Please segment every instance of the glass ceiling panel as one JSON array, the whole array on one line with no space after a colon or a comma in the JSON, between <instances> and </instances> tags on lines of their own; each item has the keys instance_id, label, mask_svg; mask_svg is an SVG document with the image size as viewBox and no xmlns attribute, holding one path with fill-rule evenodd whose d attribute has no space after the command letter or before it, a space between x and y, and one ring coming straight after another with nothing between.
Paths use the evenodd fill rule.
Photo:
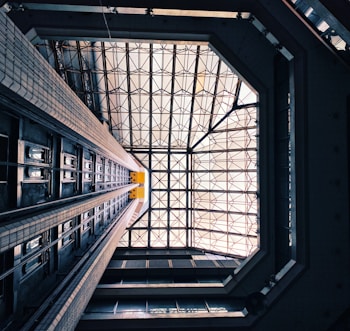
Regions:
<instances>
[{"instance_id":1,"label":"glass ceiling panel","mask_svg":"<svg viewBox=\"0 0 350 331\"><path fill-rule=\"evenodd\" d=\"M127 230L119 245L134 247L193 247L219 253L244 257L250 255L258 245L258 153L257 148L258 94L206 44L187 43L119 41L112 42L69 41L47 41L36 46L63 78L92 111L102 120L106 122L115 138L149 170L151 189L149 209Z\"/></svg>"}]
</instances>

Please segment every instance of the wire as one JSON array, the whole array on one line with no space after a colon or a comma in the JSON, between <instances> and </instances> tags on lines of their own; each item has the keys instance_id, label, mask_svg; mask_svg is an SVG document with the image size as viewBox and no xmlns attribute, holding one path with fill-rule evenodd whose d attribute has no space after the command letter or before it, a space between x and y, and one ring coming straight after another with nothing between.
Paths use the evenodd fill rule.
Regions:
<instances>
[{"instance_id":1,"label":"wire","mask_svg":"<svg viewBox=\"0 0 350 331\"><path fill-rule=\"evenodd\" d=\"M99 5L100 3L101 10L103 17L104 21L108 34L108 36L111 42L112 37L111 39L111 34L108 24L105 13L103 9L102 0L99 0Z\"/></svg>"}]
</instances>

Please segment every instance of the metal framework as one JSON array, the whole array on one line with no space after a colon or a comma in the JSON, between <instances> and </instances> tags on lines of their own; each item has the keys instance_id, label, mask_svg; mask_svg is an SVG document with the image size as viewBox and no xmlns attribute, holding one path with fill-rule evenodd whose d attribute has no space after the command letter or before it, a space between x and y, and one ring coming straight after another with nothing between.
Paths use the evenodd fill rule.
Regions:
<instances>
[{"instance_id":1,"label":"metal framework","mask_svg":"<svg viewBox=\"0 0 350 331\"><path fill-rule=\"evenodd\" d=\"M112 133L125 149L132 153L149 171L149 207L128 230L121 241L121 246L138 247L194 247L220 253L245 257L250 255L258 245L258 218L259 213L258 190L258 97L255 91L205 43L171 42L129 42L48 41L36 46L78 95L100 119L107 122Z\"/></svg>"}]
</instances>

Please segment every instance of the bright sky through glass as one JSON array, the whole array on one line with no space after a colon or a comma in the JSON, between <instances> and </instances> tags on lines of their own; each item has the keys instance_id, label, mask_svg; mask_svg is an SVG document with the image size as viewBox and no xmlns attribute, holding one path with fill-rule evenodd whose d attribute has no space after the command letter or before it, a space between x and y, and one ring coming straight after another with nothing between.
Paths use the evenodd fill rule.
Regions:
<instances>
[{"instance_id":1,"label":"bright sky through glass","mask_svg":"<svg viewBox=\"0 0 350 331\"><path fill-rule=\"evenodd\" d=\"M131 228L124 236L124 245L135 247L181 247L192 246L212 251L242 256L248 256L257 246L257 218L258 212L257 189L257 96L207 45L128 43L116 43L111 51L116 55L114 64L118 69L118 98L115 123L115 135L125 147L134 153L151 172L151 191L150 208ZM233 107L237 108L228 116Z\"/></svg>"},{"instance_id":2,"label":"bright sky through glass","mask_svg":"<svg viewBox=\"0 0 350 331\"><path fill-rule=\"evenodd\" d=\"M219 253L247 257L258 247L258 169L257 154L258 97L256 92L205 43L171 42L109 42L66 41L37 46L72 88L90 109L107 120L111 131L124 148L138 158L149 171L149 207L128 230L122 238L121 246L140 247L193 247Z\"/></svg>"}]
</instances>

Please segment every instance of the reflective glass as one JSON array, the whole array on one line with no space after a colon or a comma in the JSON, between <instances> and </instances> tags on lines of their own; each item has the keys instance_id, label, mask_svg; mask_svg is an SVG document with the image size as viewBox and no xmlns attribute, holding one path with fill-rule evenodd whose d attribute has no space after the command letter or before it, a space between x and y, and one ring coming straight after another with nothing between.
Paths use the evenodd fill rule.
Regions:
<instances>
[{"instance_id":1,"label":"reflective glass","mask_svg":"<svg viewBox=\"0 0 350 331\"><path fill-rule=\"evenodd\" d=\"M119 300L115 310L116 313L137 312L146 312L146 304L145 300L136 300L122 299L124 300Z\"/></svg>"},{"instance_id":2,"label":"reflective glass","mask_svg":"<svg viewBox=\"0 0 350 331\"><path fill-rule=\"evenodd\" d=\"M204 300L200 299L194 299L188 300L180 299L176 302L178 302L179 310L179 312L186 313L193 313L204 312L208 312L208 310Z\"/></svg>"},{"instance_id":3,"label":"reflective glass","mask_svg":"<svg viewBox=\"0 0 350 331\"><path fill-rule=\"evenodd\" d=\"M154 299L148 301L148 312L152 314L169 313L177 313L178 311L177 309L175 300L158 300Z\"/></svg>"}]
</instances>

